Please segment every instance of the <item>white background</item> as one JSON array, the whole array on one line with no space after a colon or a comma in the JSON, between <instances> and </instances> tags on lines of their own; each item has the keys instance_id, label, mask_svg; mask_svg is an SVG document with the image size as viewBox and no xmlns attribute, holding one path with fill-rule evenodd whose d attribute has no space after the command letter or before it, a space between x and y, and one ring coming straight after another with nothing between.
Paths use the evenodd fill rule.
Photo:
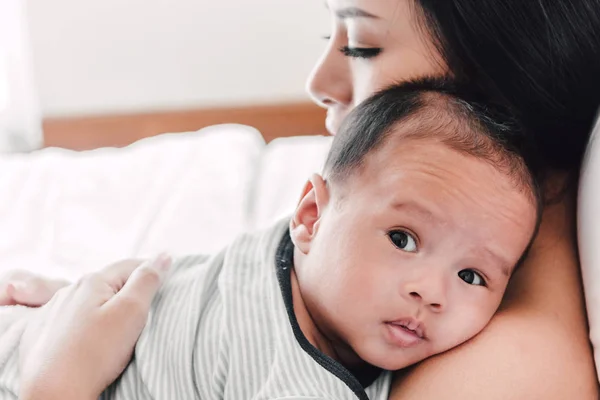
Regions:
<instances>
[{"instance_id":1,"label":"white background","mask_svg":"<svg viewBox=\"0 0 600 400\"><path fill-rule=\"evenodd\" d=\"M63 116L159 110L264 103L273 104L306 99L303 83L325 45L322 36L328 34L328 15L322 0L26 0L34 64L34 77L43 116Z\"/></svg>"}]
</instances>

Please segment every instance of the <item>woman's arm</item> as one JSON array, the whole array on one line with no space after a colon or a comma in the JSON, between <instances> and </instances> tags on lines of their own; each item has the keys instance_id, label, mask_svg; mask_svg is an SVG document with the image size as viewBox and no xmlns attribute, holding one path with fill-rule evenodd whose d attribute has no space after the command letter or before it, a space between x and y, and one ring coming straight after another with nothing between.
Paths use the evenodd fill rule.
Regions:
<instances>
[{"instance_id":1,"label":"woman's arm","mask_svg":"<svg viewBox=\"0 0 600 400\"><path fill-rule=\"evenodd\" d=\"M451 399L472 400L543 399L547 400L580 399L598 399L598 388L587 327L576 249L572 200L566 200L559 204L549 206L545 212L542 227L530 255L520 270L515 273L501 309L486 329L471 341L456 349L428 360L408 371L398 374L390 398L394 400L426 400Z\"/></svg>"}]
</instances>

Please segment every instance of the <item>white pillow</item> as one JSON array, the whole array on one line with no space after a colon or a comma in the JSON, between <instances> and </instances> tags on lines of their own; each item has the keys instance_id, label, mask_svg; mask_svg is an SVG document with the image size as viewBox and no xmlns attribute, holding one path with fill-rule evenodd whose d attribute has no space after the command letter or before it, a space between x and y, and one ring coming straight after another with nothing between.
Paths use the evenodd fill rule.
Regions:
<instances>
[{"instance_id":1,"label":"white pillow","mask_svg":"<svg viewBox=\"0 0 600 400\"><path fill-rule=\"evenodd\" d=\"M584 160L579 189L578 206L578 239L583 282L587 307L591 341L594 348L595 361L600 381L600 206L600 118L593 131Z\"/></svg>"},{"instance_id":2,"label":"white pillow","mask_svg":"<svg viewBox=\"0 0 600 400\"><path fill-rule=\"evenodd\" d=\"M0 159L0 272L12 269L26 269L46 275L71 279L120 259L149 256L163 250L178 254L214 251L227 244L234 236L247 228L248 193L260 155L265 145L262 136L254 129L237 125L226 125L208 128L195 133L164 135L143 140L123 149L108 148L84 152L75 152L57 149L47 149L29 154L8 155Z\"/></svg>"},{"instance_id":3,"label":"white pillow","mask_svg":"<svg viewBox=\"0 0 600 400\"><path fill-rule=\"evenodd\" d=\"M303 187L313 173L321 173L333 138L329 136L307 136L299 137L280 138L268 144L261 158L251 196L249 224L255 229L260 229L268 227L280 219L291 215L299 202Z\"/></svg>"}]
</instances>

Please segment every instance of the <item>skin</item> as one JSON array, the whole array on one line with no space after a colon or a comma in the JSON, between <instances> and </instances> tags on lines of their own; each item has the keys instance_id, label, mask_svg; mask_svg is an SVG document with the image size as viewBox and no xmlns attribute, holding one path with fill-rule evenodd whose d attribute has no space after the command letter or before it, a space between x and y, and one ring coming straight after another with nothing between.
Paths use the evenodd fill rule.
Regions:
<instances>
[{"instance_id":1,"label":"skin","mask_svg":"<svg viewBox=\"0 0 600 400\"><path fill-rule=\"evenodd\" d=\"M5 305L22 305L36 307L44 304L60 289L70 283L64 280L54 280L41 277L26 271L14 270L3 274L0 278L0 306Z\"/></svg>"},{"instance_id":2,"label":"skin","mask_svg":"<svg viewBox=\"0 0 600 400\"><path fill-rule=\"evenodd\" d=\"M539 234L523 267L513 276L500 310L483 332L473 340L449 352L436 356L397 376L390 398L394 400L474 399L563 399L567 398L594 399L598 398L598 386L590 347L576 246L574 216L574 195L545 208ZM307 86L313 100L328 110L327 127L334 135L343 117L371 93L392 83L426 75L443 74L446 70L430 39L419 26L408 0L328 0L327 5L332 15L332 35L326 50L310 77ZM343 46L374 47L383 49L377 57L367 59L347 57L338 50ZM334 14L350 7L356 7L376 17L339 18ZM552 183L558 186L563 182L562 176L555 176Z\"/></svg>"},{"instance_id":3,"label":"skin","mask_svg":"<svg viewBox=\"0 0 600 400\"><path fill-rule=\"evenodd\" d=\"M477 337L455 349L431 358L396 376L390 399L396 400L543 399L596 399L599 395L589 340L576 251L573 196L567 196L564 200L545 209L540 232L525 263L513 276L499 311L489 324ZM332 16L332 37L324 54L312 73L307 86L314 100L328 109L327 125L332 133L336 131L342 118L357 104L373 92L392 83L420 76L447 73L446 69L430 40L419 27L408 0L329 0L325 3L332 12L349 7L358 7L378 17L341 19ZM346 45L384 48L380 55L369 59L346 58L338 49ZM10 302L27 297L22 287L4 295L4 301ZM106 313L107 321L120 322L117 313ZM24 302L39 305L48 301L49 297ZM65 398L64 390L55 392L56 398ZM560 184L562 178L556 175L553 183Z\"/></svg>"},{"instance_id":4,"label":"skin","mask_svg":"<svg viewBox=\"0 0 600 400\"><path fill-rule=\"evenodd\" d=\"M33 318L29 319L19 348L21 379L19 399L97 399L103 390L118 377L131 358L135 344L146 322L152 301L172 263L169 257L163 255L143 263L131 260L114 264L96 273L83 277L79 282L59 290L49 303L34 312Z\"/></svg>"},{"instance_id":5,"label":"skin","mask_svg":"<svg viewBox=\"0 0 600 400\"><path fill-rule=\"evenodd\" d=\"M328 0L326 4L331 15L331 30L327 48L313 70L307 81L307 91L317 104L327 109L326 127L331 134L335 134L344 118L352 109L377 91L395 83L420 77L443 75L448 71L432 42L425 37L415 18L413 8L407 0ZM348 57L339 50L344 46L360 49L383 49L379 55L370 58ZM337 14L359 9L374 17L350 17Z\"/></svg>"},{"instance_id":6,"label":"skin","mask_svg":"<svg viewBox=\"0 0 600 400\"><path fill-rule=\"evenodd\" d=\"M503 174L486 161L462 154L435 139L398 139L407 133L408 126L402 123L385 146L367 155L364 165L343 182L326 184L320 176L313 177L291 223L291 236L296 246L294 259L297 294L293 299L303 333L315 346L360 375L372 365L388 370L398 370L455 347L476 335L487 325L499 306L513 269L528 245L534 232L536 211L527 191L515 190L514 179ZM416 334L401 328L399 324L411 328Z\"/></svg>"}]
</instances>

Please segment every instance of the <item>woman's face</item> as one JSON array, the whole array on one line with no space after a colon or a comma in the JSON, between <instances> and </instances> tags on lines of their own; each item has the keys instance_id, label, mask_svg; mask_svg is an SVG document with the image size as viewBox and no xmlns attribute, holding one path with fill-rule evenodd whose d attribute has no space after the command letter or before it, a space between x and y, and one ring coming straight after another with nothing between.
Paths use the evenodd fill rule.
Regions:
<instances>
[{"instance_id":1,"label":"woman's face","mask_svg":"<svg viewBox=\"0 0 600 400\"><path fill-rule=\"evenodd\" d=\"M446 69L443 62L425 27L420 25L420 20L412 0L327 0L326 5L331 15L332 27L327 48L308 79L307 86L310 95L317 104L328 109L326 125L329 132L335 134L345 116L356 106L376 91L392 84L418 77L444 74Z\"/></svg>"}]
</instances>

